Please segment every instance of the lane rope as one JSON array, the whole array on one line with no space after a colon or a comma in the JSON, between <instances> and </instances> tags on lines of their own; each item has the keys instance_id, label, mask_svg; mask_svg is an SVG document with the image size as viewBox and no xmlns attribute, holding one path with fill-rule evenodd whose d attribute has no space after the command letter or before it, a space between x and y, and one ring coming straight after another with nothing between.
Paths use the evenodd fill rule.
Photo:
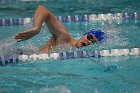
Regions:
<instances>
[{"instance_id":1,"label":"lane rope","mask_svg":"<svg viewBox=\"0 0 140 93\"><path fill-rule=\"evenodd\" d=\"M111 20L115 20L119 22L117 22L119 25L121 19L122 20L128 20L132 19L135 20L139 20L140 18L140 13L135 12L133 13L121 13L109 14L111 13L107 14L98 14L84 15L80 16L76 15L72 16L56 16L56 17L59 21L64 22L70 23L71 22L89 22L100 21ZM15 19L11 18L9 19L0 19L0 26L9 26L20 25L24 25L30 23L32 20L32 18L19 18Z\"/></svg>"},{"instance_id":2,"label":"lane rope","mask_svg":"<svg viewBox=\"0 0 140 93\"><path fill-rule=\"evenodd\" d=\"M139 56L140 54L140 48L132 48L130 49L120 49L104 50L100 50L86 51L70 52L55 53L47 54L40 54L24 55L16 55L8 56L0 55L0 66L4 66L10 64L16 64L22 62L30 61L43 60L47 60L51 59L56 60L73 59L78 58L89 58L91 57L96 58L105 57L120 56Z\"/></svg>"}]
</instances>

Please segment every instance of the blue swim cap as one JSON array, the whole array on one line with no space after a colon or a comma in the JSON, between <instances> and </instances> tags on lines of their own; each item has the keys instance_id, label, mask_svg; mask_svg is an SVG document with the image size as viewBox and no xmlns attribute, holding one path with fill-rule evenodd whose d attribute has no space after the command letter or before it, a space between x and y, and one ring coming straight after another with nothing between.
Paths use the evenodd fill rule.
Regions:
<instances>
[{"instance_id":1,"label":"blue swim cap","mask_svg":"<svg viewBox=\"0 0 140 93\"><path fill-rule=\"evenodd\" d=\"M92 29L90 30L83 35L90 34L94 35L97 39L99 41L101 41L106 38L105 37L104 35L106 34L100 30Z\"/></svg>"}]
</instances>

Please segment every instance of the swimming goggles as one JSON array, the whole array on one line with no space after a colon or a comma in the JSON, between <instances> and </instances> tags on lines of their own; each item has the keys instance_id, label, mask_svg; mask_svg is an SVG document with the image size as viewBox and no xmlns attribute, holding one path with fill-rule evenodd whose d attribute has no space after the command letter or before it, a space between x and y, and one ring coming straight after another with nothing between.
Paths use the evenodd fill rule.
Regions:
<instances>
[{"instance_id":1,"label":"swimming goggles","mask_svg":"<svg viewBox=\"0 0 140 93\"><path fill-rule=\"evenodd\" d=\"M94 35L88 34L87 35L87 39L93 43L95 42L96 44L96 41L93 36Z\"/></svg>"},{"instance_id":2,"label":"swimming goggles","mask_svg":"<svg viewBox=\"0 0 140 93\"><path fill-rule=\"evenodd\" d=\"M87 34L87 39L93 43L91 44L96 44L98 42L94 39L93 35L89 34ZM82 43L83 46L86 46L86 43Z\"/></svg>"}]
</instances>

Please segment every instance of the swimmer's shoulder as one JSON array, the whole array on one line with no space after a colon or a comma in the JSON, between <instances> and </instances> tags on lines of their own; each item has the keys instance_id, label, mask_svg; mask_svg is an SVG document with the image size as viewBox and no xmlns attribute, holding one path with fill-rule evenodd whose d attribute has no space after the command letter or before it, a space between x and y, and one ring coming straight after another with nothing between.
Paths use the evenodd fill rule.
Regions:
<instances>
[{"instance_id":1,"label":"swimmer's shoulder","mask_svg":"<svg viewBox=\"0 0 140 93\"><path fill-rule=\"evenodd\" d=\"M58 38L59 39L67 41L71 40L72 37L71 36L68 32L64 32L60 34Z\"/></svg>"}]
</instances>

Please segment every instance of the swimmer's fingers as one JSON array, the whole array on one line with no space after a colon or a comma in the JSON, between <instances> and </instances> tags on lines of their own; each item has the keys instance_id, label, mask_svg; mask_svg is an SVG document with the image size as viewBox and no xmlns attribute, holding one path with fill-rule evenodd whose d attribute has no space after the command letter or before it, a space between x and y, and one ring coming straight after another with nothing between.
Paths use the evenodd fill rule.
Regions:
<instances>
[{"instance_id":1,"label":"swimmer's fingers","mask_svg":"<svg viewBox=\"0 0 140 93\"><path fill-rule=\"evenodd\" d=\"M24 35L19 35L14 37L16 38L14 39L24 39L29 38Z\"/></svg>"},{"instance_id":2,"label":"swimmer's fingers","mask_svg":"<svg viewBox=\"0 0 140 93\"><path fill-rule=\"evenodd\" d=\"M39 33L35 31L24 31L26 32L21 32L16 36L23 36L32 37L37 34Z\"/></svg>"},{"instance_id":3,"label":"swimmer's fingers","mask_svg":"<svg viewBox=\"0 0 140 93\"><path fill-rule=\"evenodd\" d=\"M28 37L32 35L28 34L20 34L20 33L14 37Z\"/></svg>"},{"instance_id":4,"label":"swimmer's fingers","mask_svg":"<svg viewBox=\"0 0 140 93\"><path fill-rule=\"evenodd\" d=\"M16 41L18 42L26 40L25 37L15 37Z\"/></svg>"},{"instance_id":5,"label":"swimmer's fingers","mask_svg":"<svg viewBox=\"0 0 140 93\"><path fill-rule=\"evenodd\" d=\"M32 37L29 35L23 34L19 34L15 36L15 38L17 41L18 42L26 40Z\"/></svg>"},{"instance_id":6,"label":"swimmer's fingers","mask_svg":"<svg viewBox=\"0 0 140 93\"><path fill-rule=\"evenodd\" d=\"M29 34L19 34L15 36L15 38L18 42L26 40L31 38L35 35Z\"/></svg>"},{"instance_id":7,"label":"swimmer's fingers","mask_svg":"<svg viewBox=\"0 0 140 93\"><path fill-rule=\"evenodd\" d=\"M28 35L30 33L26 32L21 32L16 35L17 36Z\"/></svg>"},{"instance_id":8,"label":"swimmer's fingers","mask_svg":"<svg viewBox=\"0 0 140 93\"><path fill-rule=\"evenodd\" d=\"M15 37L16 41L18 42L30 39L28 38L23 36L21 37Z\"/></svg>"},{"instance_id":9,"label":"swimmer's fingers","mask_svg":"<svg viewBox=\"0 0 140 93\"><path fill-rule=\"evenodd\" d=\"M15 39L20 39L24 37L25 37L26 34L22 32L23 33L18 33L15 37Z\"/></svg>"},{"instance_id":10,"label":"swimmer's fingers","mask_svg":"<svg viewBox=\"0 0 140 93\"><path fill-rule=\"evenodd\" d=\"M21 39L16 39L17 43L18 42L24 41Z\"/></svg>"},{"instance_id":11,"label":"swimmer's fingers","mask_svg":"<svg viewBox=\"0 0 140 93\"><path fill-rule=\"evenodd\" d=\"M19 34L15 36L15 39L22 39L26 36L23 34Z\"/></svg>"},{"instance_id":12,"label":"swimmer's fingers","mask_svg":"<svg viewBox=\"0 0 140 93\"><path fill-rule=\"evenodd\" d=\"M21 41L26 40L31 38L37 34L38 34L38 32L33 30L31 30L27 31L18 33L15 37L16 40Z\"/></svg>"}]
</instances>

